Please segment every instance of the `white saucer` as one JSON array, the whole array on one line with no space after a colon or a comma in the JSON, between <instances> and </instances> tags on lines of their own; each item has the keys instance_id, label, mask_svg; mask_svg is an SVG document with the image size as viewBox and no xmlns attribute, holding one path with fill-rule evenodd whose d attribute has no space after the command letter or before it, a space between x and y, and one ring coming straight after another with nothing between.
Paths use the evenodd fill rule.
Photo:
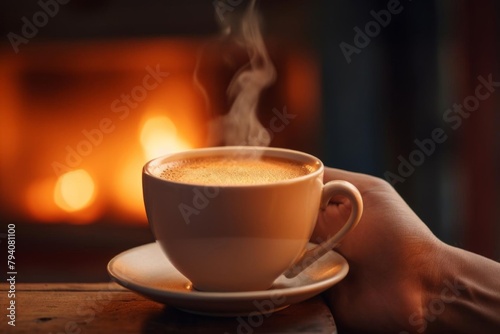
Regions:
<instances>
[{"instance_id":1,"label":"white saucer","mask_svg":"<svg viewBox=\"0 0 500 334\"><path fill-rule=\"evenodd\" d=\"M157 243L152 243L130 249L114 257L108 264L108 272L117 283L152 300L193 313L215 316L231 316L246 315L253 312L264 313L271 313L282 309L292 304L299 303L320 293L337 283L345 277L349 269L347 261L338 253L330 251L294 278L290 279L280 276L270 289L262 291L236 292L205 292L193 290L190 281L172 266ZM314 247L314 243L307 246Z\"/></svg>"}]
</instances>

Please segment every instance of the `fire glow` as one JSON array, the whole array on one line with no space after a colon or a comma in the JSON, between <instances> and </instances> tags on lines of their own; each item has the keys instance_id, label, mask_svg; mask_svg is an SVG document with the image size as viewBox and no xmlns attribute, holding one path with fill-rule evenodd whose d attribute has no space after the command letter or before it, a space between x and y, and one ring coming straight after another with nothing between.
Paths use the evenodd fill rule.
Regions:
<instances>
[{"instance_id":1,"label":"fire glow","mask_svg":"<svg viewBox=\"0 0 500 334\"><path fill-rule=\"evenodd\" d=\"M96 199L105 195L99 191L106 187L110 189L109 193L115 194L115 200L120 203L124 211L140 220L143 215L142 196L140 173L143 164L152 158L177 151L193 147L177 135L177 129L171 120L165 116L154 116L147 118L135 137L135 146L140 146L141 150L138 154L132 155L117 173L110 176L107 181L112 185L104 184L102 188L97 186L97 175L92 175L90 171L82 168L67 172L56 178L50 178L42 182L38 181L33 183L26 193L27 204L34 216L43 221L51 221L62 219L75 223L88 223L96 219L101 213L99 206L95 204ZM130 147L131 151L137 151Z\"/></svg>"},{"instance_id":2,"label":"fire glow","mask_svg":"<svg viewBox=\"0 0 500 334\"><path fill-rule=\"evenodd\" d=\"M87 207L92 203L95 198L96 187L94 181L88 172L80 168L79 170L71 171L59 177L54 188L54 200L58 207L68 212L78 211Z\"/></svg>"},{"instance_id":3,"label":"fire glow","mask_svg":"<svg viewBox=\"0 0 500 334\"><path fill-rule=\"evenodd\" d=\"M142 195L141 168L149 159L171 152L210 145L208 124L214 117L207 112L206 102L193 85L193 71L196 66L196 56L202 41L186 39L147 40L121 41L31 44L25 47L21 58L10 52L0 52L0 94L2 118L0 136L0 152L2 156L0 167L0 188L2 216L9 221L24 222L85 224L102 222L146 224ZM313 138L315 120L319 111L319 73L314 56L298 47L277 56L280 73L287 73L287 81L277 77L278 91L262 108L272 119L274 107L281 108L286 100L291 112L301 118L301 132L294 135L293 139L303 143L308 138ZM113 113L112 102L124 94L130 94L137 85L142 85L146 67L161 64L160 69L171 74L127 113L127 118L120 118L123 114ZM201 71L204 86L224 92L228 83L220 78L230 78L234 73L217 54L207 53ZM85 154L77 164L57 174L53 168L54 161L67 165L68 147ZM92 129L109 130L88 154L82 150L84 141L90 141L82 132L89 133ZM286 146L286 134L299 124L294 122L282 133L275 136L273 143L277 146ZM101 127L104 118L110 118L114 127ZM220 102L213 109L221 115L226 111ZM135 42L134 53L123 53ZM269 127L269 119L264 118L263 127ZM309 132L304 127L311 124Z\"/></svg>"}]
</instances>

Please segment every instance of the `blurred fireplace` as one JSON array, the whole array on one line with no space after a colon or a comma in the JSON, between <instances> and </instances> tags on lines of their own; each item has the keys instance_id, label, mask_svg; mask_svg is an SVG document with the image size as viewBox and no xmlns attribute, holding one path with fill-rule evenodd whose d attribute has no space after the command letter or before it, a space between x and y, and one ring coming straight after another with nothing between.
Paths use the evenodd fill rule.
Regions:
<instances>
[{"instance_id":1,"label":"blurred fireplace","mask_svg":"<svg viewBox=\"0 0 500 334\"><path fill-rule=\"evenodd\" d=\"M141 188L141 168L144 163L156 156L179 150L206 146L208 124L214 113L225 113L229 108L225 98L225 90L236 68L229 67L215 50L205 50L199 70L199 77L210 96L210 106L208 110L203 95L193 82L193 75L202 42L194 38L166 38L119 41L100 41L68 43L48 42L30 46L17 55L4 48L0 54L2 77L0 93L3 106L2 163L1 178L2 210L8 221L23 221L39 223L58 223L87 224L101 221L145 225ZM274 133L272 145L314 151L319 109L319 76L314 57L303 50L286 48L286 52L275 52L273 56L279 75L275 85L263 93L259 110L261 122L266 126L276 111L286 108L288 113L297 116L279 133Z\"/></svg>"},{"instance_id":2,"label":"blurred fireplace","mask_svg":"<svg viewBox=\"0 0 500 334\"><path fill-rule=\"evenodd\" d=\"M196 49L196 43L188 41L136 42L110 42L46 43L32 47L17 56L5 49L1 63L8 76L3 76L2 88L7 131L1 153L7 160L2 166L2 194L9 193L3 200L12 219L33 222L49 222L90 223L103 219L124 222L144 222L141 204L140 166L155 155L203 145L203 124L206 120L200 100L192 90L192 54ZM13 178L7 175L23 176Z\"/></svg>"}]
</instances>

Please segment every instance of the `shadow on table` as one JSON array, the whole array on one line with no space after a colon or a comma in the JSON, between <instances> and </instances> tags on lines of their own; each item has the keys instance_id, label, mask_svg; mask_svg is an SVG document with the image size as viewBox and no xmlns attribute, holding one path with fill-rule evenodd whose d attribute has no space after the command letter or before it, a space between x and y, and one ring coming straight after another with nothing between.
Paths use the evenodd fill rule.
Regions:
<instances>
[{"instance_id":1,"label":"shadow on table","mask_svg":"<svg viewBox=\"0 0 500 334\"><path fill-rule=\"evenodd\" d=\"M317 333L332 334L336 333L336 327L330 312L325 312L321 298L313 298L313 299L287 308L278 312L270 314L262 314L252 313L249 315L233 317L216 317L197 315L178 310L168 306L154 313L143 322L142 329L142 333L184 333L188 334L203 333L229 334L274 333Z\"/></svg>"}]
</instances>

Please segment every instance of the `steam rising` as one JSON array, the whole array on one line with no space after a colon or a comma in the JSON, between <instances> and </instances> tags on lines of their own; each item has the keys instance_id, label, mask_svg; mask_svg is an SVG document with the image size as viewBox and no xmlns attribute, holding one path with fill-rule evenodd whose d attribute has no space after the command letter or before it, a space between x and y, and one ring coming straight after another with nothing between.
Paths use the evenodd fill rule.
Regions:
<instances>
[{"instance_id":1,"label":"steam rising","mask_svg":"<svg viewBox=\"0 0 500 334\"><path fill-rule=\"evenodd\" d=\"M241 34L240 38L248 53L249 62L238 71L232 79L227 90L227 94L232 103L229 113L216 119L212 122L210 131L212 138L217 138L226 145L239 145L268 146L271 140L270 134L260 123L257 117L257 108L261 91L275 81L276 72L268 54L261 34L259 22L255 7L255 0L252 0L240 20L234 20L230 25L226 19L222 22L227 24L223 30L227 35L237 31Z\"/></svg>"}]
</instances>

